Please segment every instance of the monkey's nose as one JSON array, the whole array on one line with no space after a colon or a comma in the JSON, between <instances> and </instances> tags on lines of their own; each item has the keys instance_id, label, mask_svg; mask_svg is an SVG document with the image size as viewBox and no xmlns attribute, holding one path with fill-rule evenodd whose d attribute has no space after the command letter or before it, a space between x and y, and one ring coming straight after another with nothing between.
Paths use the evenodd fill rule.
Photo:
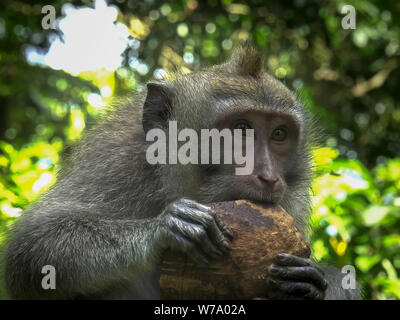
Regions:
<instances>
[{"instance_id":1,"label":"monkey's nose","mask_svg":"<svg viewBox=\"0 0 400 320\"><path fill-rule=\"evenodd\" d=\"M275 175L269 175L259 174L258 176L257 174L258 185L263 189L271 193L280 192L282 188L282 184L278 177Z\"/></svg>"},{"instance_id":2,"label":"monkey's nose","mask_svg":"<svg viewBox=\"0 0 400 320\"><path fill-rule=\"evenodd\" d=\"M271 175L267 175L259 174L257 177L262 183L267 185L272 188L274 187L274 186L278 181L279 180L278 177Z\"/></svg>"}]
</instances>

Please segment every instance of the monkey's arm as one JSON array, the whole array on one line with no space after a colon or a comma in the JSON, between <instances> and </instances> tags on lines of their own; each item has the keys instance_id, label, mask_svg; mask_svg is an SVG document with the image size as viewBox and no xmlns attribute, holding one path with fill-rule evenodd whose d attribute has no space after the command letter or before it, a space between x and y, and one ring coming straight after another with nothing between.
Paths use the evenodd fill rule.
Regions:
<instances>
[{"instance_id":1,"label":"monkey's arm","mask_svg":"<svg viewBox=\"0 0 400 320\"><path fill-rule=\"evenodd\" d=\"M273 299L290 299L343 300L360 299L360 291L358 286L354 289L345 289L342 285L344 275L338 269L331 267L322 267L308 259L302 258L289 254L278 254L273 264L270 266L267 281L268 288L267 293L267 297Z\"/></svg>"},{"instance_id":2,"label":"monkey's arm","mask_svg":"<svg viewBox=\"0 0 400 320\"><path fill-rule=\"evenodd\" d=\"M149 286L158 286L156 273L162 252L168 248L185 252L192 258L200 262L207 262L229 251L230 246L227 237L230 233L211 208L186 199L181 199L171 204L160 214L154 218L138 220L132 219L120 219L110 216L102 216L95 214L95 210L88 211L87 206L72 206L67 208L62 206L39 205L31 212L27 212L15 226L15 231L8 245L6 256L6 279L8 290L13 298L35 299L40 298L113 297L136 298L157 298L158 287L153 288L154 294L148 294ZM56 290L42 290L41 282L44 275L40 272L45 265L52 265L56 271ZM129 285L134 287L124 290Z\"/></svg>"},{"instance_id":3,"label":"monkey's arm","mask_svg":"<svg viewBox=\"0 0 400 320\"><path fill-rule=\"evenodd\" d=\"M157 251L153 248L155 232L155 223L152 219L142 220L113 219L102 217L75 207L64 208L57 206L51 214L47 213L51 208L46 207L46 212L39 212L40 206L32 212L28 212L16 223L12 237L7 247L6 258L6 281L11 297L32 299L41 298L71 298L99 292L127 279L133 273L139 275L143 274L154 269ZM41 282L44 275L40 272L45 264L54 266L56 273L56 290L42 290Z\"/></svg>"}]
</instances>

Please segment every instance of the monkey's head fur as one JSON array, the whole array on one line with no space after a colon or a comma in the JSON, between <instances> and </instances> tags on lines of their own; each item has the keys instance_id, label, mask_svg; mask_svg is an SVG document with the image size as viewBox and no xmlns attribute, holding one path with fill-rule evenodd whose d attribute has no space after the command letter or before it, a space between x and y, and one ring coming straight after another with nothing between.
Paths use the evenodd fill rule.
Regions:
<instances>
[{"instance_id":1,"label":"monkey's head fur","mask_svg":"<svg viewBox=\"0 0 400 320\"><path fill-rule=\"evenodd\" d=\"M275 198L272 194L271 187L266 183L254 183L254 177L234 175L233 166L172 165L166 167L161 177L167 185L170 180L178 182L172 187L178 196L184 196L202 202L208 202L244 199L267 202L277 202L293 215L298 226L304 230L310 209L310 147L312 122L304 107L286 86L263 70L263 60L261 55L253 46L245 45L237 50L227 62L196 72L178 77L171 82L149 83L147 96L143 110L143 125L145 132L154 127L167 129L169 120L177 120L178 130L189 128L197 130L229 127L232 121L248 114L253 114L257 117L266 118L266 123L273 117L283 117L285 124L293 133L293 140L285 154L268 147L259 151L255 146L255 153L270 153L262 164L265 168L258 169L279 179L280 187ZM255 156L264 159L264 154ZM258 136L255 127L255 140Z\"/></svg>"}]
</instances>

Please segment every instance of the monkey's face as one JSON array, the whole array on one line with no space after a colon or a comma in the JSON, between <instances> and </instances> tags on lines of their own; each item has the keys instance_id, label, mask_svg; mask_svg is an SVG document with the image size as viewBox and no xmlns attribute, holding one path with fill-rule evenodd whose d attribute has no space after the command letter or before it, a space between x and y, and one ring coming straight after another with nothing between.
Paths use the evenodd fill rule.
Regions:
<instances>
[{"instance_id":1,"label":"monkey's face","mask_svg":"<svg viewBox=\"0 0 400 320\"><path fill-rule=\"evenodd\" d=\"M220 140L221 144L218 148L220 163L209 161L204 165L201 160L196 164L171 165L169 177L173 177L179 181L177 194L203 202L225 201L243 199L283 204L309 198L308 194L310 181L310 163L308 114L295 95L285 85L262 70L262 60L260 55L251 48L243 48L226 63L198 72L179 77L171 83L150 83L143 109L143 127L145 132L153 128L160 128L168 132L168 121L176 121L177 130L192 129L201 137L201 129L238 130L242 140L241 149L245 163L236 160L235 156L230 158L231 162L225 162L225 138ZM254 129L253 152L249 155L245 136L240 134L247 129ZM246 170L245 174L238 174L238 169L248 169L249 159L251 163L251 171ZM200 143L197 152L199 160L204 151ZM231 141L231 149L235 148Z\"/></svg>"},{"instance_id":2,"label":"monkey's face","mask_svg":"<svg viewBox=\"0 0 400 320\"><path fill-rule=\"evenodd\" d=\"M248 163L238 163L234 156L232 164L224 164L213 166L206 174L205 185L202 190L208 198L213 197L212 201L247 199L264 202L279 203L287 189L286 176L296 167L295 156L297 152L299 136L299 129L295 119L286 113L282 113L275 111L251 111L229 114L218 121L216 126L218 130L228 129L232 130L234 139L241 139L241 151ZM253 144L252 148L246 148L246 129L254 129ZM237 174L237 168L248 166L249 162L252 167L250 173L242 175ZM223 159L224 145L222 142L220 152ZM249 155L244 154L250 151Z\"/></svg>"}]
</instances>

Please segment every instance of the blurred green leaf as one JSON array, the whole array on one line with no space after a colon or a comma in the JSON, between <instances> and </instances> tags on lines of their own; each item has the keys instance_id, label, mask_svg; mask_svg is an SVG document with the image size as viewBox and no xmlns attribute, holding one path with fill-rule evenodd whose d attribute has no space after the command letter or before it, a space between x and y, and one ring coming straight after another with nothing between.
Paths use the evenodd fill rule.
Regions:
<instances>
[{"instance_id":1,"label":"blurred green leaf","mask_svg":"<svg viewBox=\"0 0 400 320\"><path fill-rule=\"evenodd\" d=\"M384 206L372 206L368 208L362 213L362 215L364 220L364 224L367 226L371 226L375 224L378 224L390 211L390 207Z\"/></svg>"}]
</instances>

